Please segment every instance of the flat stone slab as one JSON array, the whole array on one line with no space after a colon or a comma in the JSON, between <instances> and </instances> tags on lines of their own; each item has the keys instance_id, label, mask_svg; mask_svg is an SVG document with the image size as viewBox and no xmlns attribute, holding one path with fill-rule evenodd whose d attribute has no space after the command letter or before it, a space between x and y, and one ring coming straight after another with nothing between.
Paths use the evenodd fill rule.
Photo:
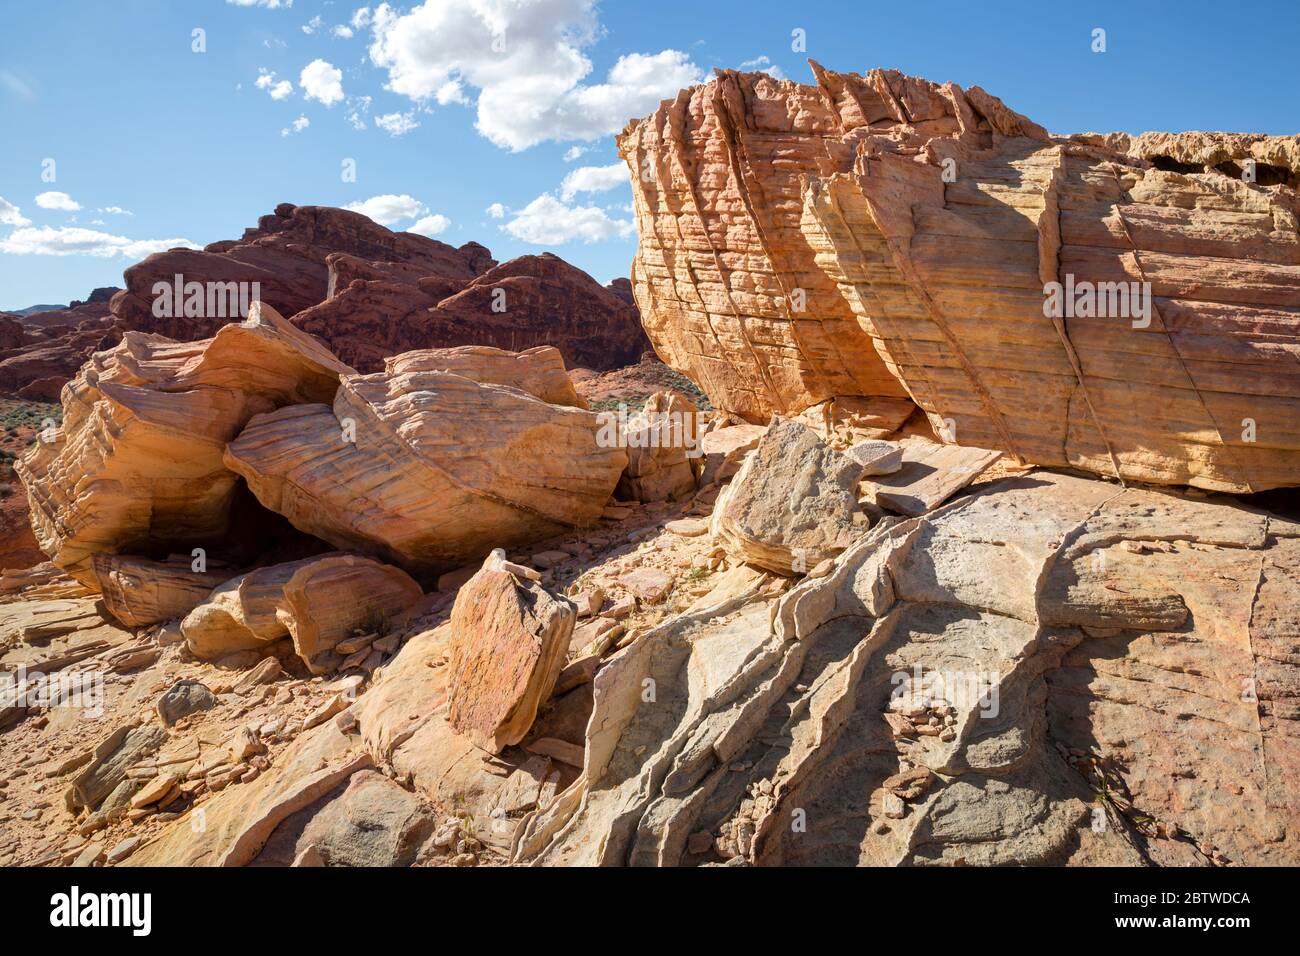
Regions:
<instances>
[{"instance_id":1,"label":"flat stone slab","mask_svg":"<svg viewBox=\"0 0 1300 956\"><path fill-rule=\"evenodd\" d=\"M882 508L911 517L915 517L928 513L971 482L1001 456L1000 452L980 448L940 444L923 441L907 441L902 443L903 461L899 470L889 475L877 476L864 480L860 486L864 497Z\"/></svg>"}]
</instances>

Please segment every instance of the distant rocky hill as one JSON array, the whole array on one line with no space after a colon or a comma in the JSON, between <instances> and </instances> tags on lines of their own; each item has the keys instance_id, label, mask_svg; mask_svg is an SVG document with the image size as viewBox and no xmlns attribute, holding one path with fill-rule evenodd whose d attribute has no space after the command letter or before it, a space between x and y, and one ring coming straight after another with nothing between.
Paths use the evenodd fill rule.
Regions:
<instances>
[{"instance_id":1,"label":"distant rocky hill","mask_svg":"<svg viewBox=\"0 0 1300 956\"><path fill-rule=\"evenodd\" d=\"M59 304L37 304L22 309L14 310L8 314L12 314L22 316L30 316L38 314L67 308L67 306Z\"/></svg>"},{"instance_id":2,"label":"distant rocky hill","mask_svg":"<svg viewBox=\"0 0 1300 956\"><path fill-rule=\"evenodd\" d=\"M473 241L458 247L412 233L391 231L360 214L339 208L280 204L239 239L215 242L200 250L174 249L152 255L124 271L125 289L95 289L87 299L20 318L26 337L17 341L12 325L0 325L0 393L51 401L91 353L115 345L126 330L153 332L186 342L207 337L247 311L228 308L227 288L262 300L331 346L340 356L364 372L381 368L385 357L416 348L485 344L514 349L553 344L570 364L602 371L634 363L648 347L626 279L608 289L555 255L525 256L500 265L485 246ZM211 292L190 308L186 295L177 295L178 276L182 293L195 282Z\"/></svg>"}]
</instances>

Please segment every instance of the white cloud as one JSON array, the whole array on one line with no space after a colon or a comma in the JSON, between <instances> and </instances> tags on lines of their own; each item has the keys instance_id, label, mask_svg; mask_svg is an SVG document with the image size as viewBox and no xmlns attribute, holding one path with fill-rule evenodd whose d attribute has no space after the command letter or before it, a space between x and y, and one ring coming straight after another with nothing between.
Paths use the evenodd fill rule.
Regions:
<instances>
[{"instance_id":1,"label":"white cloud","mask_svg":"<svg viewBox=\"0 0 1300 956\"><path fill-rule=\"evenodd\" d=\"M374 118L375 125L394 137L398 137L419 127L419 122L415 120L413 112L406 113L395 113L380 115Z\"/></svg>"},{"instance_id":2,"label":"white cloud","mask_svg":"<svg viewBox=\"0 0 1300 956\"><path fill-rule=\"evenodd\" d=\"M331 33L335 38L346 39L352 38L354 34L353 28L347 25L340 24L333 27Z\"/></svg>"},{"instance_id":3,"label":"white cloud","mask_svg":"<svg viewBox=\"0 0 1300 956\"><path fill-rule=\"evenodd\" d=\"M349 108L345 116L346 120L354 129L363 130L367 128L366 117L369 112L372 102L372 97L365 95L349 98L347 104Z\"/></svg>"},{"instance_id":4,"label":"white cloud","mask_svg":"<svg viewBox=\"0 0 1300 956\"><path fill-rule=\"evenodd\" d=\"M106 214L115 215L134 216L133 212L119 206L109 206L105 207L100 207L97 212Z\"/></svg>"},{"instance_id":5,"label":"white cloud","mask_svg":"<svg viewBox=\"0 0 1300 956\"><path fill-rule=\"evenodd\" d=\"M563 156L564 162L572 162L579 158L587 152L589 148L581 146L575 145L567 150Z\"/></svg>"},{"instance_id":6,"label":"white cloud","mask_svg":"<svg viewBox=\"0 0 1300 956\"><path fill-rule=\"evenodd\" d=\"M119 255L133 259L140 259L157 252L176 247L200 248L187 239L135 240L101 231L77 227L63 227L55 228L46 226L38 228L21 228L0 240L0 253L19 255L50 255L54 256L85 255L104 258Z\"/></svg>"},{"instance_id":7,"label":"white cloud","mask_svg":"<svg viewBox=\"0 0 1300 956\"><path fill-rule=\"evenodd\" d=\"M255 82L256 87L267 91L272 99L278 101L286 98L293 94L294 87L291 81L287 80L276 81L275 72L259 67L259 74Z\"/></svg>"},{"instance_id":8,"label":"white cloud","mask_svg":"<svg viewBox=\"0 0 1300 956\"><path fill-rule=\"evenodd\" d=\"M628 183L629 175L627 167L622 162L603 167L586 166L575 169L565 176L561 186L561 198L567 202L580 192L604 192Z\"/></svg>"},{"instance_id":9,"label":"white cloud","mask_svg":"<svg viewBox=\"0 0 1300 956\"><path fill-rule=\"evenodd\" d=\"M494 202L486 208L485 212L492 218L496 219L500 219L504 217L506 213L506 208L501 202Z\"/></svg>"},{"instance_id":10,"label":"white cloud","mask_svg":"<svg viewBox=\"0 0 1300 956\"><path fill-rule=\"evenodd\" d=\"M363 214L381 225L389 226L403 219L415 219L425 215L428 211L423 204L409 195L382 194L365 200L347 204L344 208Z\"/></svg>"},{"instance_id":11,"label":"white cloud","mask_svg":"<svg viewBox=\"0 0 1300 956\"><path fill-rule=\"evenodd\" d=\"M776 79L785 79L785 75L781 68L773 64L768 56L763 55L754 59L743 61L740 65L741 70L765 73Z\"/></svg>"},{"instance_id":12,"label":"white cloud","mask_svg":"<svg viewBox=\"0 0 1300 956\"><path fill-rule=\"evenodd\" d=\"M309 35L314 34L324 24L322 19L318 14L310 19L307 24L301 27L303 33Z\"/></svg>"},{"instance_id":13,"label":"white cloud","mask_svg":"<svg viewBox=\"0 0 1300 956\"><path fill-rule=\"evenodd\" d=\"M72 212L79 211L82 207L66 193L58 191L48 191L37 195L35 199L37 206L43 209Z\"/></svg>"},{"instance_id":14,"label":"white cloud","mask_svg":"<svg viewBox=\"0 0 1300 956\"><path fill-rule=\"evenodd\" d=\"M632 220L613 220L599 206L568 206L549 194L543 194L515 213L514 218L501 228L515 238L530 243L542 245L557 245L577 240L587 243L631 236L636 232Z\"/></svg>"},{"instance_id":15,"label":"white cloud","mask_svg":"<svg viewBox=\"0 0 1300 956\"><path fill-rule=\"evenodd\" d=\"M439 214L432 214L421 218L405 231L423 235L427 237L433 237L445 231L451 224L451 220L446 216Z\"/></svg>"},{"instance_id":16,"label":"white cloud","mask_svg":"<svg viewBox=\"0 0 1300 956\"><path fill-rule=\"evenodd\" d=\"M290 126L281 130L281 136L286 137L301 132L310 126L310 119L304 115L300 115Z\"/></svg>"},{"instance_id":17,"label":"white cloud","mask_svg":"<svg viewBox=\"0 0 1300 956\"><path fill-rule=\"evenodd\" d=\"M314 99L329 107L344 99L342 84L342 71L322 59L315 59L303 69L300 76L300 84L307 99Z\"/></svg>"},{"instance_id":18,"label":"white cloud","mask_svg":"<svg viewBox=\"0 0 1300 956\"><path fill-rule=\"evenodd\" d=\"M0 224L21 227L30 225L31 221L22 215L19 207L0 197Z\"/></svg>"},{"instance_id":19,"label":"white cloud","mask_svg":"<svg viewBox=\"0 0 1300 956\"><path fill-rule=\"evenodd\" d=\"M226 0L227 4L243 7L260 7L271 9L287 8L292 7L293 0Z\"/></svg>"},{"instance_id":20,"label":"white cloud","mask_svg":"<svg viewBox=\"0 0 1300 956\"><path fill-rule=\"evenodd\" d=\"M374 11L370 59L388 73L388 88L422 103L435 98L446 105L454 92L476 87L477 129L495 144L517 151L547 140L594 139L620 130L630 118L643 116L682 87L703 79L701 71L685 53L669 49L656 54L632 53L619 58L602 83L584 84L594 66L582 51L596 42L601 33L593 0L542 0L509 6L470 0L429 0L403 15L384 3Z\"/></svg>"},{"instance_id":21,"label":"white cloud","mask_svg":"<svg viewBox=\"0 0 1300 956\"><path fill-rule=\"evenodd\" d=\"M453 103L466 106L470 105L470 101L460 81L456 80L449 80L437 89L435 98L439 105L449 105Z\"/></svg>"},{"instance_id":22,"label":"white cloud","mask_svg":"<svg viewBox=\"0 0 1300 956\"><path fill-rule=\"evenodd\" d=\"M350 21L350 25L355 29L363 29L370 25L372 17L370 7L361 7L354 12Z\"/></svg>"}]
</instances>

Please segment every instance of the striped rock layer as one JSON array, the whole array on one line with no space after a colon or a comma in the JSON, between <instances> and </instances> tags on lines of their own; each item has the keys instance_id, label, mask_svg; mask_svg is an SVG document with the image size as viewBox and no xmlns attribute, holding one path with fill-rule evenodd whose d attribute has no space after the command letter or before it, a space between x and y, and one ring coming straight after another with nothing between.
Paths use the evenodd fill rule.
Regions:
<instances>
[{"instance_id":1,"label":"striped rock layer","mask_svg":"<svg viewBox=\"0 0 1300 956\"><path fill-rule=\"evenodd\" d=\"M94 589L100 586L91 562L94 554L187 552L221 542L229 530L231 506L239 478L221 462L227 445L255 415L294 403L330 401L342 374L352 372L312 337L296 329L265 304L255 303L246 322L226 325L213 338L183 344L158 335L129 331L115 348L94 354L63 391L63 424L48 429L15 466L29 497L32 527L39 545L55 564Z\"/></svg>"},{"instance_id":2,"label":"striped rock layer","mask_svg":"<svg viewBox=\"0 0 1300 956\"><path fill-rule=\"evenodd\" d=\"M619 148L630 166L641 241L634 264L634 290L645 326L661 357L699 382L717 407L762 422L773 414L792 414L832 396L911 397L945 441L1005 450L1029 462L1110 476L1247 493L1300 483L1300 138L1213 133L1053 136L976 86L939 85L891 71L832 74L813 63L817 86L725 71L627 127ZM1045 309L1050 283L1100 292L1104 317L1068 307L1058 318ZM1150 310L1121 309L1120 289L1150 290Z\"/></svg>"},{"instance_id":3,"label":"striped rock layer","mask_svg":"<svg viewBox=\"0 0 1300 956\"><path fill-rule=\"evenodd\" d=\"M586 409L550 404L518 387L480 382L441 368L449 363L423 353L397 360L393 367L413 369L344 377L332 403L289 406L255 417L226 450L225 465L244 478L261 505L286 517L296 528L340 548L370 553L419 575L455 569L497 547L511 547L597 521L628 460L623 449L598 443L598 418ZM549 392L551 384L543 375L520 376L523 363L504 369L494 362L484 366L484 378L506 370L519 384Z\"/></svg>"}]
</instances>

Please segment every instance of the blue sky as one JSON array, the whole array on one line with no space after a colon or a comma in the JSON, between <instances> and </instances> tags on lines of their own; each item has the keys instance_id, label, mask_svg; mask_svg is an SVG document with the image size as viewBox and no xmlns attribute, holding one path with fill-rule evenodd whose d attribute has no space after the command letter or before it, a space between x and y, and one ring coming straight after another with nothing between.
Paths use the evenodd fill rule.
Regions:
<instances>
[{"instance_id":1,"label":"blue sky","mask_svg":"<svg viewBox=\"0 0 1300 956\"><path fill-rule=\"evenodd\" d=\"M481 241L500 259L551 250L605 281L627 273L634 248L628 187L616 170L612 131L712 67L752 63L807 82L806 56L843 72L887 66L935 80L982 86L1054 132L1212 129L1295 134L1300 4L1287 0L1226 7L1223 3L925 3L626 0L451 0L391 7L310 0L48 0L0 4L0 310L83 297L94 286L119 284L123 268L157 248L184 240L198 245L238 236L278 203L360 205L397 230L415 227L453 244ZM791 50L791 30L806 30L807 53ZM1095 27L1106 29L1106 53L1090 50ZM355 159L356 182L344 182L341 164ZM205 52L193 51L195 28L204 30ZM55 179L41 178L53 158Z\"/></svg>"}]
</instances>

